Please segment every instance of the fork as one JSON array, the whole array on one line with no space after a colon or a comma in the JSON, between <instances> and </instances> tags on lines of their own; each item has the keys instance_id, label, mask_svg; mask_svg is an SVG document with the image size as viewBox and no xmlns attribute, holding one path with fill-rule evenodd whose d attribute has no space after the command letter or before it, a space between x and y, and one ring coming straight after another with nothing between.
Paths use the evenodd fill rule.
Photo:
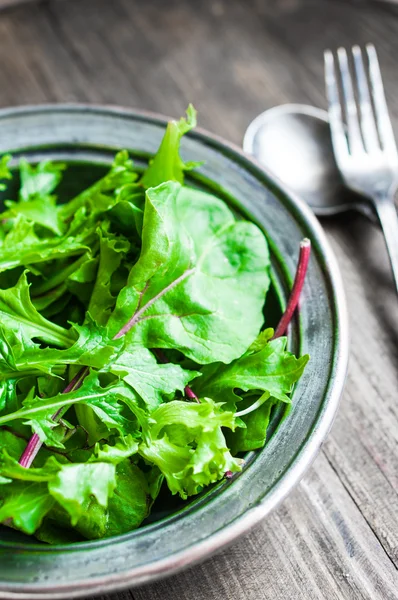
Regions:
<instances>
[{"instance_id":1,"label":"fork","mask_svg":"<svg viewBox=\"0 0 398 600\"><path fill-rule=\"evenodd\" d=\"M384 234L396 286L398 293L398 220L394 199L398 186L398 154L387 106L377 54L374 45L366 45L367 60L365 65L361 48L357 46L352 47L352 60L354 68L350 68L347 52L344 48L337 49L337 62L330 50L324 52L326 89L329 106L329 117L332 140L336 162L347 187L367 197L374 205Z\"/></svg>"}]
</instances>

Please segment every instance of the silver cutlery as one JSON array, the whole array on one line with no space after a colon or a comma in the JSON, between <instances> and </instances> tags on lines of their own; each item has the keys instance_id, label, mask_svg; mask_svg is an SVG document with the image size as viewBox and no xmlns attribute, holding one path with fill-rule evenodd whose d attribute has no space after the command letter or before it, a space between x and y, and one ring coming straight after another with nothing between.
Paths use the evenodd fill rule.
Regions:
<instances>
[{"instance_id":1,"label":"silver cutlery","mask_svg":"<svg viewBox=\"0 0 398 600\"><path fill-rule=\"evenodd\" d=\"M359 46L353 46L351 53L351 66L347 51L343 48L337 49L337 60L331 51L325 51L325 72L326 88L329 106L329 120L336 162L346 186L354 191L367 197L372 203L377 213L385 238L397 290L398 292L398 218L394 203L394 199L398 186L398 153L387 106L377 54L373 45L367 45L366 50L366 62Z\"/></svg>"},{"instance_id":2,"label":"silver cutlery","mask_svg":"<svg viewBox=\"0 0 398 600\"><path fill-rule=\"evenodd\" d=\"M311 106L296 104L286 104L273 107L260 114L251 122L244 136L243 149L254 157L311 207L315 214L321 217L331 216L351 210L357 210L363 213L374 222L379 223L371 201L362 195L353 193L346 188L336 163L331 139L328 115L327 111Z\"/></svg>"}]
</instances>

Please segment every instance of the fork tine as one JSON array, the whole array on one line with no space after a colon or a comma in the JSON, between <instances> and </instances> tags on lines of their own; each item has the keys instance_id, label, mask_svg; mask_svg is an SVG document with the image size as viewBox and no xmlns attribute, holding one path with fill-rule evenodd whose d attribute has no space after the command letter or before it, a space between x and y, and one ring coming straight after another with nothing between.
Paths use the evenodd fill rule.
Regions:
<instances>
[{"instance_id":1,"label":"fork tine","mask_svg":"<svg viewBox=\"0 0 398 600\"><path fill-rule=\"evenodd\" d=\"M369 63L369 73L371 84L373 98L378 129L382 145L384 149L392 153L397 154L397 148L386 101L380 68L375 47L371 44L366 46Z\"/></svg>"},{"instance_id":2,"label":"fork tine","mask_svg":"<svg viewBox=\"0 0 398 600\"><path fill-rule=\"evenodd\" d=\"M339 48L337 52L339 64L346 110L346 116L348 137L351 154L355 152L364 150L359 123L358 114L354 93L353 85L348 62L347 53L345 48Z\"/></svg>"},{"instance_id":3,"label":"fork tine","mask_svg":"<svg viewBox=\"0 0 398 600\"><path fill-rule=\"evenodd\" d=\"M362 133L366 149L369 152L380 150L380 145L374 116L371 101L361 48L357 45L352 48L356 74L361 126Z\"/></svg>"},{"instance_id":4,"label":"fork tine","mask_svg":"<svg viewBox=\"0 0 398 600\"><path fill-rule=\"evenodd\" d=\"M348 145L343 123L342 113L335 70L335 63L333 54L330 50L326 50L324 54L325 68L325 76L326 90L329 108L328 109L331 134L337 162L349 155Z\"/></svg>"}]
</instances>

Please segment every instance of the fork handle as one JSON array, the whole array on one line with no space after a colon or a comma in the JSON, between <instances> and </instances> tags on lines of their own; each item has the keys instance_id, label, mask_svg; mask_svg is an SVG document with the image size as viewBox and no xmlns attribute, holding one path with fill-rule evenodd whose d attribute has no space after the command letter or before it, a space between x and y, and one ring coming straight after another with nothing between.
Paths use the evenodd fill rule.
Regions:
<instances>
[{"instance_id":1,"label":"fork handle","mask_svg":"<svg viewBox=\"0 0 398 600\"><path fill-rule=\"evenodd\" d=\"M374 203L384 235L387 248L393 273L397 292L398 294L398 219L397 212L394 201L395 192L374 197Z\"/></svg>"}]
</instances>

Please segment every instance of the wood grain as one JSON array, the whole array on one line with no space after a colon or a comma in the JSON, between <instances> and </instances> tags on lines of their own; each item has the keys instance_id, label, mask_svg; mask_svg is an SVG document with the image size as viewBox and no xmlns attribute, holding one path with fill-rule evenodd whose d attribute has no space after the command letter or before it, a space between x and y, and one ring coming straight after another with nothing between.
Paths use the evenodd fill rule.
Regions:
<instances>
[{"instance_id":1,"label":"wood grain","mask_svg":"<svg viewBox=\"0 0 398 600\"><path fill-rule=\"evenodd\" d=\"M199 110L201 125L240 144L249 120L265 109L284 102L303 102L325 107L322 52L327 47L372 42L376 44L385 79L388 100L394 125L398 128L398 84L397 79L398 33L398 9L391 4L358 0L206 0L197 3L187 0L56 0L23 6L3 14L0 19L0 49L3 59L0 74L0 105L65 101L101 102L146 108L178 116L192 100ZM350 311L352 350L347 386L335 426L315 464L298 488L270 518L223 553L184 573L149 586L105 597L114 600L200 600L269 600L349 599L384 600L398 599L398 367L398 309L388 261L380 230L360 216L352 214L323 222L342 269Z\"/></svg>"}]
</instances>

